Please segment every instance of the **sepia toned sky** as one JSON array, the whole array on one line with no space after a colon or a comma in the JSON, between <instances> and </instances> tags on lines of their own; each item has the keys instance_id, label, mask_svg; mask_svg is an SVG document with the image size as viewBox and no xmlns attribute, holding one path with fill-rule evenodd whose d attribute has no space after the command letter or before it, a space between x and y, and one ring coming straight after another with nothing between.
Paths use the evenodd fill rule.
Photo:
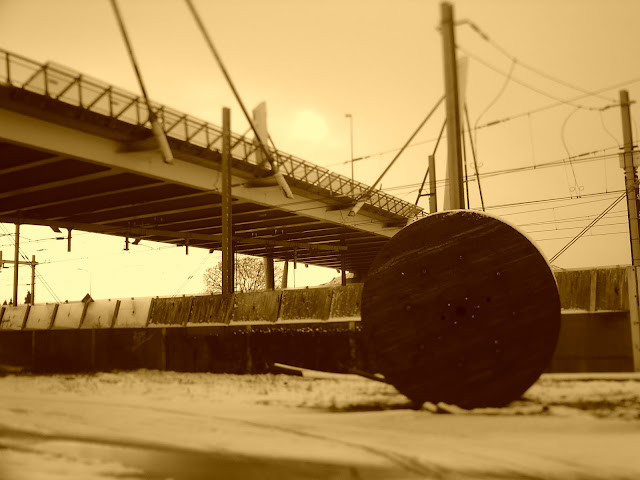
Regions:
<instances>
[{"instance_id":1,"label":"sepia toned sky","mask_svg":"<svg viewBox=\"0 0 640 480\"><path fill-rule=\"evenodd\" d=\"M459 54L470 56L465 98L473 131L484 201L489 211L525 230L550 258L618 197L625 181L616 156L622 142L619 89L628 89L632 100L640 100L640 2L633 0L462 0L454 2ZM349 112L353 117L354 157L366 157L354 164L356 180L373 182L443 93L442 46L439 31L439 1L338 1L250 0L223 1L193 0L247 107L267 101L269 130L277 148L350 176ZM183 0L118 0L152 100L219 125L223 106L232 107L232 129L242 134L248 126ZM200 292L202 270L220 259L192 249L188 258L181 251L151 245L122 253L122 240L77 233L72 253L46 229L25 227L24 252L50 262L38 268L60 298L77 299L86 293L89 279L96 298ZM0 48L43 62L53 61L136 93L139 89L108 0L0 0ZM563 268L630 263L626 215L624 200L553 264ZM384 190L414 203L445 114L441 108L381 182ZM337 275L334 269L297 269L298 285L325 281ZM443 180L447 144L441 142L436 155L438 179ZM11 294L10 270L0 274L0 301ZM477 181L469 182L471 208L481 208ZM5 258L12 258L11 242L5 235L0 241ZM631 108L636 142L640 109L636 103ZM129 272L116 282L108 271ZM469 176L475 172L469 153ZM40 301L50 294L41 288ZM426 196L420 204L428 208Z\"/></svg>"}]
</instances>

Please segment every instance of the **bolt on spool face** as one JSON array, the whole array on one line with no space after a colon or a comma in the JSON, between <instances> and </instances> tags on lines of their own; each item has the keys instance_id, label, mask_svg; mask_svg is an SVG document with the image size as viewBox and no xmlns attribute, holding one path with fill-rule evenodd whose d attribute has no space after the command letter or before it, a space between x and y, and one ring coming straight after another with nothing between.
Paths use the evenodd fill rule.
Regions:
<instances>
[{"instance_id":1,"label":"bolt on spool face","mask_svg":"<svg viewBox=\"0 0 640 480\"><path fill-rule=\"evenodd\" d=\"M416 402L430 401L452 403L466 408L504 405L516 399L534 383L549 363L557 342L560 323L560 303L554 277L547 262L534 245L516 229L493 217L471 211L454 211L435 214L413 223L401 231L386 244L372 266L362 294L362 323L368 354L377 370L401 392Z\"/></svg>"}]
</instances>

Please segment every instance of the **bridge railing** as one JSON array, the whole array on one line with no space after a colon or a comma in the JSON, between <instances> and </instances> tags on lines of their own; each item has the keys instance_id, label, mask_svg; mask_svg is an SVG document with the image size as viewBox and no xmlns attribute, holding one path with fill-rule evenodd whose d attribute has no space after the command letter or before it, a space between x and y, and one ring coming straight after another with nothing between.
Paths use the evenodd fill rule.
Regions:
<instances>
[{"instance_id":1,"label":"bridge railing","mask_svg":"<svg viewBox=\"0 0 640 480\"><path fill-rule=\"evenodd\" d=\"M132 124L150 128L149 113L145 102L141 97L52 62L43 64L0 49L0 83L42 95L90 111ZM355 202L369 190L368 186L284 152L269 149L278 160L281 170L289 177L306 183L325 191L328 196L348 198ZM215 151L222 151L222 128L159 104L151 102L152 108L163 122L163 127L167 136ZM422 214L421 208L379 190L374 190L368 193L369 198L367 202L373 206L396 215L409 218ZM232 134L232 153L235 158L257 165L257 146L253 138L247 137L248 132L243 135Z\"/></svg>"}]
</instances>

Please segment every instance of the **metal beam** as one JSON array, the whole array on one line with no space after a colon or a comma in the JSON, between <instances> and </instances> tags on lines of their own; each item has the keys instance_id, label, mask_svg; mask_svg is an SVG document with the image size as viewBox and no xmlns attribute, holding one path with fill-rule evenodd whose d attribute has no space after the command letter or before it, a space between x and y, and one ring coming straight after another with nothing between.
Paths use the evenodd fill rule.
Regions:
<instances>
[{"instance_id":1,"label":"metal beam","mask_svg":"<svg viewBox=\"0 0 640 480\"><path fill-rule=\"evenodd\" d=\"M106 220L100 220L90 223L103 224L111 224L119 222L151 218L163 215L168 215L193 211L211 209L221 206L221 203L203 204L180 208L175 208L163 210L158 210L135 215L131 215L113 218ZM183 197L172 197L168 199L166 198L145 202L141 202L120 207L106 208L101 210L97 210L90 215L111 212L115 212L129 208L134 208L138 207L142 208L163 202L170 204ZM209 191L208 193L202 193L185 195L184 197L214 195ZM74 217L56 217L55 220ZM83 215L77 215L81 217Z\"/></svg>"},{"instance_id":2,"label":"metal beam","mask_svg":"<svg viewBox=\"0 0 640 480\"><path fill-rule=\"evenodd\" d=\"M250 228L242 228L243 225L250 225L260 223L260 220L238 223L234 223L234 232L240 234L238 233L248 234L246 233L257 234L261 231L267 231L280 228L283 229L289 226L299 226L323 223L327 223L322 221L314 219L308 219L308 221L301 221L300 217L293 216L288 218L296 222L291 224L282 223L283 219L276 219L271 221L275 224L262 227ZM215 227L213 228L217 229L220 227ZM197 229L201 231L205 229Z\"/></svg>"},{"instance_id":3,"label":"metal beam","mask_svg":"<svg viewBox=\"0 0 640 480\"><path fill-rule=\"evenodd\" d=\"M173 238L179 237L188 240L222 241L222 234L207 234L185 233L168 230L163 230L124 226L112 226L78 222L62 221L55 221L44 219L18 217L0 216L0 222L5 223L17 223L65 228L95 233L109 234L119 236L133 237L150 236ZM303 242L292 242L255 238L250 238L233 236L234 242L269 246L282 246L292 248L324 250L329 250L336 251L345 250L347 247L320 244L311 244Z\"/></svg>"},{"instance_id":4,"label":"metal beam","mask_svg":"<svg viewBox=\"0 0 640 480\"><path fill-rule=\"evenodd\" d=\"M57 155L51 157L18 165L0 170L0 176L3 175L16 172L44 166L61 161L68 158L64 156Z\"/></svg>"},{"instance_id":5,"label":"metal beam","mask_svg":"<svg viewBox=\"0 0 640 480\"><path fill-rule=\"evenodd\" d=\"M17 195L33 193L36 193L42 190L53 188L64 187L79 183L116 175L122 173L114 170L107 170L105 171L85 175L81 175L67 179L50 182L41 183L37 185L11 190L4 190L0 195L0 199L7 198Z\"/></svg>"},{"instance_id":6,"label":"metal beam","mask_svg":"<svg viewBox=\"0 0 640 480\"><path fill-rule=\"evenodd\" d=\"M72 215L53 217L55 220L68 218L79 217L86 215L95 215L120 211L135 208L141 208L162 203L166 203L170 205L174 202L178 200L194 197L199 197L207 195L211 195L211 193L201 192L187 194L168 197L165 195L161 198L153 200L146 200L115 206L111 206L99 209L92 209L88 205L84 211L73 212ZM97 221L90 223L105 223L129 220L139 218L150 217L162 214L161 212L170 212L177 209L172 205L173 209L146 213L143 215L118 217L113 219ZM201 209L206 207L206 205L199 205L188 208L197 209ZM155 184L154 187L158 188L169 184ZM179 212L183 210L180 208Z\"/></svg>"},{"instance_id":7,"label":"metal beam","mask_svg":"<svg viewBox=\"0 0 640 480\"><path fill-rule=\"evenodd\" d=\"M112 190L105 192L75 196L71 198L67 198L19 208L15 208L8 210L0 210L0 214L9 214L13 212L22 212L55 206L78 202L85 202L94 198L131 192L159 186L167 184L161 181L154 181L154 183Z\"/></svg>"},{"instance_id":8,"label":"metal beam","mask_svg":"<svg viewBox=\"0 0 640 480\"><path fill-rule=\"evenodd\" d=\"M158 227L174 226L202 222L209 227L215 220L222 222L222 215L218 215L214 216L202 216L197 218L193 218L166 222L166 220L157 224ZM274 209L268 208L260 208L252 211L233 213L233 217L236 218L248 215L254 215L264 211L271 211ZM247 202L236 200L232 205L249 205L249 203ZM209 205L212 207L222 206L221 202L220 204ZM194 227L194 230L199 228L201 227Z\"/></svg>"}]
</instances>

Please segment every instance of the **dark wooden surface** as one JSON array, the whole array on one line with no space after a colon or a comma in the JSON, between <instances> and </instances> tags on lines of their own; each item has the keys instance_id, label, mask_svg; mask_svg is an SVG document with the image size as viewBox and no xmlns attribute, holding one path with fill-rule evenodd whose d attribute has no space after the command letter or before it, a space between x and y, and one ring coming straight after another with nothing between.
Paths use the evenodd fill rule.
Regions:
<instances>
[{"instance_id":1,"label":"dark wooden surface","mask_svg":"<svg viewBox=\"0 0 640 480\"><path fill-rule=\"evenodd\" d=\"M520 397L546 368L555 349L560 327L560 301L553 275L545 259L528 239L512 227L490 216L471 211L454 211L435 214L409 225L390 240L376 258L364 287L362 298L362 320L368 357L380 373L401 392L415 401L441 401L465 407L500 406Z\"/></svg>"}]
</instances>

